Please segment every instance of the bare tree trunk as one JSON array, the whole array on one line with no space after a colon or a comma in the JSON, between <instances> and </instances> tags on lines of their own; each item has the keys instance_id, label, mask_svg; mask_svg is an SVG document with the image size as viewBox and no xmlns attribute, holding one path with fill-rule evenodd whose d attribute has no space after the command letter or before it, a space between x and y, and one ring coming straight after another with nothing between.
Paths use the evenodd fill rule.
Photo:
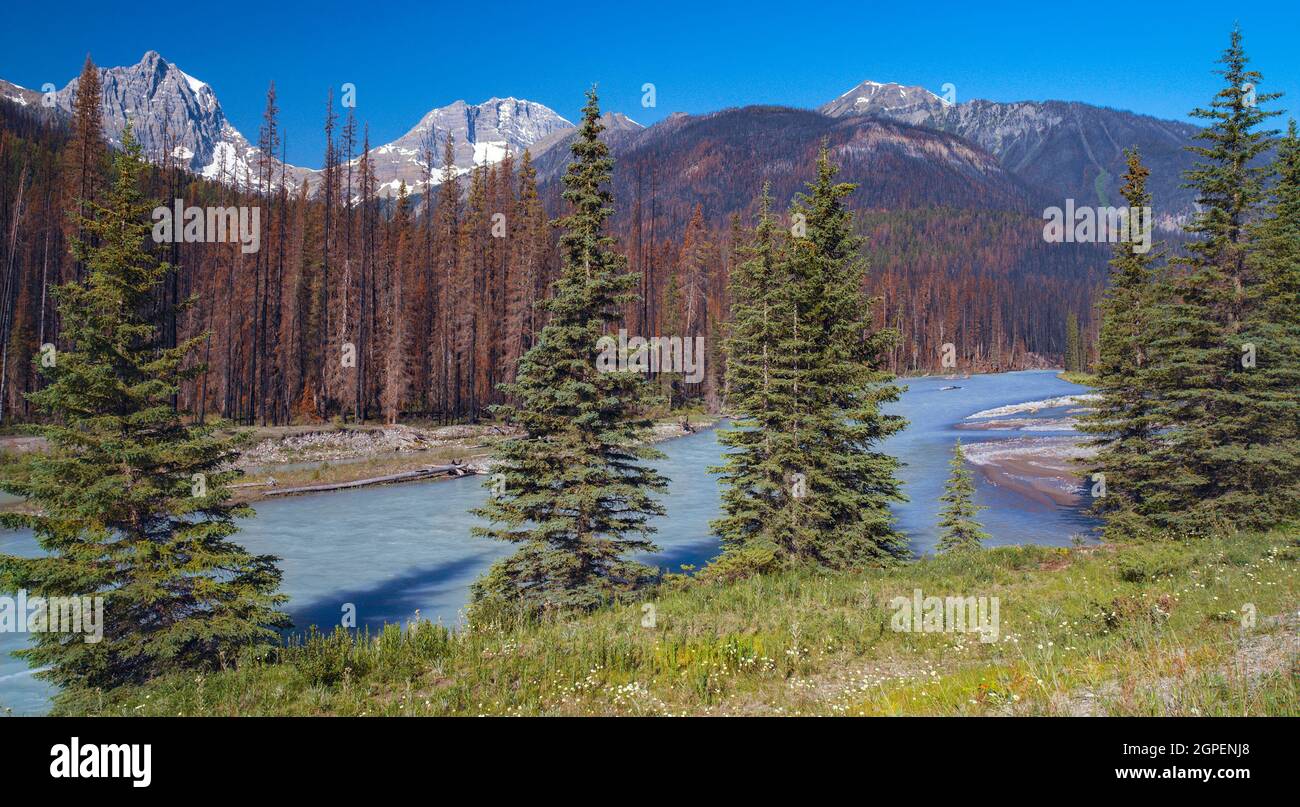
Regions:
<instances>
[{"instance_id":1,"label":"bare tree trunk","mask_svg":"<svg viewBox=\"0 0 1300 807\"><path fill-rule=\"evenodd\" d=\"M20 174L20 179L9 238L8 261L3 282L3 314L0 318L0 336L3 346L0 350L0 422L3 422L8 390L8 357L10 341L10 327L12 319L15 278L17 232L23 213L24 199L28 175L27 167L25 164Z\"/></svg>"}]
</instances>

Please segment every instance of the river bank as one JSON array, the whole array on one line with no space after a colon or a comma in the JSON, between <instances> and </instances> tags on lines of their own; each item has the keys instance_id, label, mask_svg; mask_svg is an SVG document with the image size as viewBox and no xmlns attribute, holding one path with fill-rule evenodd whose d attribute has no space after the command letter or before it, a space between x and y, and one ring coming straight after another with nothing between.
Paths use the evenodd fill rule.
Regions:
<instances>
[{"instance_id":1,"label":"river bank","mask_svg":"<svg viewBox=\"0 0 1300 807\"><path fill-rule=\"evenodd\" d=\"M375 485L456 478L466 475L485 473L495 444L515 433L509 427L494 423L442 425L414 423L390 425L367 424L359 425L258 427L251 429L254 441L235 464L244 474L231 488L234 502L255 503L295 492L320 493ZM656 423L651 442L659 442L713 428L722 418L695 412ZM12 458L25 453L44 450L44 439L26 435L0 436L0 453ZM0 500L0 512L25 510L21 499L6 497Z\"/></svg>"},{"instance_id":2,"label":"river bank","mask_svg":"<svg viewBox=\"0 0 1300 807\"><path fill-rule=\"evenodd\" d=\"M255 517L240 520L236 540L253 553L274 555L283 574L281 589L289 598L285 608L299 632L314 624L327 631L346 613L354 615L357 627L378 631L385 624L404 624L416 614L450 627L460 624L472 582L515 548L505 543L472 537L472 528L481 524L472 513L487 499L488 489L477 481L449 484L426 480L337 491L328 495L292 496L257 500ZM960 437L969 446L1021 436L1004 430L963 430L957 427L975 412L1088 392L1046 370L956 379L938 377L909 379L902 399L887 408L909 420L908 428L890 438L881 448L904 463L899 473L908 500L892 506L897 527L918 557L932 553L937 540L940 503L954 441ZM662 443L666 457L653 465L671 481L662 499L666 514L652 519L654 550L636 558L670 572L702 567L717 555L720 545L709 524L721 512L718 476L708 472L723 456L717 430L701 428L698 433ZM993 546L1033 544L1070 548L1077 536L1090 534L1093 522L1076 507L1047 504L977 474L976 502L990 508L979 515ZM422 464L457 457L470 462L476 446L502 436L474 433L448 437L447 444L354 461L326 445L270 447L294 451L253 454L289 480L285 470L312 476L324 464L359 477L396 462ZM34 679L25 663L6 654L24 643L24 636L0 634L0 703L26 715L43 712L53 689ZM28 555L40 552L30 531L2 531L0 551ZM676 421L664 424L664 434L681 433ZM282 436L265 432L258 443ZM313 430L300 428L290 434L305 435Z\"/></svg>"},{"instance_id":3,"label":"river bank","mask_svg":"<svg viewBox=\"0 0 1300 807\"><path fill-rule=\"evenodd\" d=\"M488 423L429 427L408 424L267 436L242 456L238 464L245 476L233 487L236 500L252 503L281 495L286 488L314 493L380 484L451 479L466 475L488 473L493 446L518 432L503 424ZM650 442L660 442L715 427L720 417L696 414L656 423Z\"/></svg>"},{"instance_id":4,"label":"river bank","mask_svg":"<svg viewBox=\"0 0 1300 807\"><path fill-rule=\"evenodd\" d=\"M1081 392L1013 403L974 412L955 425L956 429L986 435L1016 432L1018 436L968 443L964 455L990 485L1011 490L1021 496L1043 504L1064 507L1077 507L1083 503L1083 477L1086 472L1086 462L1094 453L1077 430L1077 417L1087 412L1089 404L1097 398L1096 393ZM1035 436L1020 436L1024 433L1036 433Z\"/></svg>"},{"instance_id":5,"label":"river bank","mask_svg":"<svg viewBox=\"0 0 1300 807\"><path fill-rule=\"evenodd\" d=\"M1300 603L1300 535L1277 532L1168 546L1005 547L962 557L929 557L898 568L838 572L803 567L728 584L680 579L647 594L647 603L631 603L541 624L510 626L479 625L455 632L427 621L370 635L345 635L286 649L271 661L206 675L179 675L62 705L70 714L223 716L656 715L1155 715L1188 716L1296 715L1300 710L1296 608ZM1000 606L983 633L964 623L918 632L896 627L897 601L910 602L918 589L928 596L996 599Z\"/></svg>"}]
</instances>

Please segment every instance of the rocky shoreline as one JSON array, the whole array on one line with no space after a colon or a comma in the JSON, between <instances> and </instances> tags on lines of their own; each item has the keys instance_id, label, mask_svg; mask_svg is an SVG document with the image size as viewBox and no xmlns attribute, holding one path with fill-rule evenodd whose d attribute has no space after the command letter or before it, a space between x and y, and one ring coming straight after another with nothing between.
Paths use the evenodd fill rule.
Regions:
<instances>
[{"instance_id":1,"label":"rocky shoreline","mask_svg":"<svg viewBox=\"0 0 1300 807\"><path fill-rule=\"evenodd\" d=\"M1009 489L1039 503L1067 507L1079 505L1085 492L1081 463L1094 453L1090 447L1080 444L1077 415L1086 412L1090 403L1099 397L1094 393L1077 393L996 407L973 413L956 425L956 429L989 432L1009 431L1034 433L1069 432L1069 436L1026 436L970 442L964 446L967 461L978 469L990 484Z\"/></svg>"},{"instance_id":2,"label":"rocky shoreline","mask_svg":"<svg viewBox=\"0 0 1300 807\"><path fill-rule=\"evenodd\" d=\"M1035 437L970 443L963 446L968 462L977 468L987 481L994 486L1004 487L1040 503L1066 507L1078 505L1084 492L1083 480L1077 464L1092 454L1087 447L1078 445L1075 437Z\"/></svg>"},{"instance_id":3,"label":"rocky shoreline","mask_svg":"<svg viewBox=\"0 0 1300 807\"><path fill-rule=\"evenodd\" d=\"M512 427L488 424L423 427L400 424L394 426L349 428L301 432L261 440L243 454L237 464L246 476L232 487L237 501L254 502L290 493L317 493L376 484L391 484L408 481L437 480L487 473L491 465L492 445L517 433ZM660 442L714 427L720 418L697 415L695 422L678 420L656 423L650 442Z\"/></svg>"}]
</instances>

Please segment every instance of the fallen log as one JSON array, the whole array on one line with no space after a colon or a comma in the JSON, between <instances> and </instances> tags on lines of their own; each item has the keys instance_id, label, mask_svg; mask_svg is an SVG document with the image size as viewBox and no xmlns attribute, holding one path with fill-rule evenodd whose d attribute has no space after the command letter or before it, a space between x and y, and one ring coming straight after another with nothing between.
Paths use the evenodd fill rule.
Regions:
<instances>
[{"instance_id":1,"label":"fallen log","mask_svg":"<svg viewBox=\"0 0 1300 807\"><path fill-rule=\"evenodd\" d=\"M260 487L274 487L279 483L272 477L266 481L260 482L252 482L232 484L227 487L234 489Z\"/></svg>"},{"instance_id":2,"label":"fallen log","mask_svg":"<svg viewBox=\"0 0 1300 807\"><path fill-rule=\"evenodd\" d=\"M434 477L442 475L461 476L477 473L475 469L460 463L445 465L433 466L377 477L343 482L286 488L274 488L263 493L265 497L283 496L331 491L415 480Z\"/></svg>"}]
</instances>

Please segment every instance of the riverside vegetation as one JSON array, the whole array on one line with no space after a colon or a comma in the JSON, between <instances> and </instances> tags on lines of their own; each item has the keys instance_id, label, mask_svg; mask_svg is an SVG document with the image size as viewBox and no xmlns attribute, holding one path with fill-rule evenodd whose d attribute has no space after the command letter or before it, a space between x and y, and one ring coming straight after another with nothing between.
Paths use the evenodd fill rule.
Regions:
<instances>
[{"instance_id":1,"label":"riverside vegetation","mask_svg":"<svg viewBox=\"0 0 1300 807\"><path fill-rule=\"evenodd\" d=\"M878 449L905 421L881 408L900 394L883 362L899 334L874 325L857 281L866 271L843 184L824 144L806 195L797 195L779 229L765 188L731 285L734 313L722 353L735 423L723 436L722 554L694 576L663 573L626 556L653 548L649 518L662 512L656 450L645 444L655 400L651 383L631 373L599 373L592 358L636 285L606 230L611 164L592 90L565 182L571 213L560 220L563 266L545 307L550 316L496 412L518 429L495 447L505 488L477 513L492 523L474 532L518 547L477 582L462 631L418 620L370 634L316 632L277 645L270 628L283 624L275 558L248 555L228 539L242 510L229 505L233 442L185 422L169 401L195 368L184 360L197 339L171 346L142 317L169 268L141 248L140 155L128 132L109 206L84 223L101 240L82 249L91 273L60 291L60 312L77 338L34 399L55 423L41 427L53 449L7 468L4 485L41 509L3 518L34 527L46 558L0 557L0 585L54 594L70 583L129 606L95 646L42 640L27 656L52 666L38 674L63 684L55 712L104 714L1088 714L1295 714L1300 496L1300 146L1293 123L1270 164L1257 165L1276 133L1257 128L1270 114L1234 30L1216 95L1189 180L1201 192L1190 254L1169 262L1116 249L1095 370L1100 400L1084 425L1098 451L1089 469L1110 480L1096 504L1109 544L1067 550L1029 546L986 549L960 447L955 447L940 556L913 560L888 506L902 498L897 459ZM947 625L915 633L900 626L893 601L925 596L997 598L1004 616L990 636ZM1146 169L1132 152L1124 193L1133 206L1144 202ZM204 494L188 494L190 470L210 472Z\"/></svg>"},{"instance_id":2,"label":"riverside vegetation","mask_svg":"<svg viewBox=\"0 0 1300 807\"><path fill-rule=\"evenodd\" d=\"M87 692L60 701L55 712L112 715L662 715L674 714L975 715L1021 714L1226 715L1294 715L1300 712L1300 664L1295 637L1300 620L1300 531L1292 530L1176 545L1136 545L1077 548L1009 547L931 557L891 570L838 572L806 567L730 581L724 568L706 569L692 579L673 577L648 594L656 627L645 627L640 603L611 607L583 616L523 622L485 620L455 631L427 622L388 626L378 635L314 634L236 669L166 676L146 686ZM915 587L936 595L971 592L1001 597L1000 638L986 644L974 633L903 633L890 630L890 598L911 595ZM1257 614L1254 630L1241 627L1250 603Z\"/></svg>"}]
</instances>

